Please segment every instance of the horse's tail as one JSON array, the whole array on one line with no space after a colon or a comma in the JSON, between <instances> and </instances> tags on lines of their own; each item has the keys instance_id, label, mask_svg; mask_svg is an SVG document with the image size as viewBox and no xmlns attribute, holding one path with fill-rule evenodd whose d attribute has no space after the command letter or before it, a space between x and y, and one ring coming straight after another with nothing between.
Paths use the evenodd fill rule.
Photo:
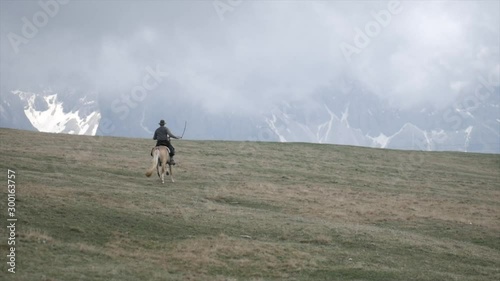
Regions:
<instances>
[{"instance_id":1,"label":"horse's tail","mask_svg":"<svg viewBox=\"0 0 500 281\"><path fill-rule=\"evenodd\" d=\"M149 168L145 174L148 177L150 177L153 173L157 165L160 154L160 153L159 149L154 149L153 156L152 164L151 165L150 170Z\"/></svg>"}]
</instances>

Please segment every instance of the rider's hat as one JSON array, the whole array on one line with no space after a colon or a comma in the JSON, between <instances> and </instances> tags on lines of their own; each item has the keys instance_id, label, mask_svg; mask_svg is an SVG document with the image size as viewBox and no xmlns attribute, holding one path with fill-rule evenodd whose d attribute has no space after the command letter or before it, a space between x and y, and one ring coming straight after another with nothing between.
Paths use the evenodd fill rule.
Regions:
<instances>
[{"instance_id":1,"label":"rider's hat","mask_svg":"<svg viewBox=\"0 0 500 281\"><path fill-rule=\"evenodd\" d=\"M165 125L165 121L164 120L160 120L159 125L161 126Z\"/></svg>"}]
</instances>

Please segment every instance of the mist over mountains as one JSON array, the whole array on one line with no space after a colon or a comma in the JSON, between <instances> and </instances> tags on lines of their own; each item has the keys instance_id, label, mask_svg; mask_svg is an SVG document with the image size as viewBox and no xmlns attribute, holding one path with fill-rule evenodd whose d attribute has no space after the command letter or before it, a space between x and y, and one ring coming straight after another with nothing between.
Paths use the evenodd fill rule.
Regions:
<instances>
[{"instance_id":1,"label":"mist over mountains","mask_svg":"<svg viewBox=\"0 0 500 281\"><path fill-rule=\"evenodd\" d=\"M439 108L431 104L407 108L398 108L366 89L358 81L339 80L307 97L292 98L263 106L263 110L256 112L211 112L202 106L184 99L179 94L175 99L168 95L149 95L140 101L127 103L100 97L97 93L82 94L75 91L58 93L48 90L36 93L16 90L2 96L8 97L0 103L0 126L60 133L151 138L159 120L164 118L174 134L180 135L187 121L186 139L300 142L326 143L384 148L432 151L455 151L500 153L500 121L499 117L500 103L499 87L484 88L480 96L463 96L450 106Z\"/></svg>"},{"instance_id":2,"label":"mist over mountains","mask_svg":"<svg viewBox=\"0 0 500 281\"><path fill-rule=\"evenodd\" d=\"M0 1L0 126L60 133L138 137L150 138L160 119L165 119L173 133L181 134L187 121L186 139L207 139L329 143L400 149L499 152L500 132L499 90L500 76L500 1L128 1L85 1L41 0L37 1Z\"/></svg>"}]
</instances>

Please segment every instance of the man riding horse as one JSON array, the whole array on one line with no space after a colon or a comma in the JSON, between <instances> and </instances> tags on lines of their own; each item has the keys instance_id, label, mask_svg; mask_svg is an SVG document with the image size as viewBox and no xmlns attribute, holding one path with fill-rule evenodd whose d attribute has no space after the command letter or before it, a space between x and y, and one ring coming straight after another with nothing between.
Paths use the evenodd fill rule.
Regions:
<instances>
[{"instance_id":1,"label":"man riding horse","mask_svg":"<svg viewBox=\"0 0 500 281\"><path fill-rule=\"evenodd\" d=\"M156 146L164 146L168 147L169 151L170 159L170 163L171 165L175 165L174 157L175 153L175 150L170 141L171 137L175 139L181 139L181 137L178 137L173 134L165 125L166 124L164 120L161 120L159 124L161 126L160 127L156 129L153 138L155 140L157 140Z\"/></svg>"}]
</instances>

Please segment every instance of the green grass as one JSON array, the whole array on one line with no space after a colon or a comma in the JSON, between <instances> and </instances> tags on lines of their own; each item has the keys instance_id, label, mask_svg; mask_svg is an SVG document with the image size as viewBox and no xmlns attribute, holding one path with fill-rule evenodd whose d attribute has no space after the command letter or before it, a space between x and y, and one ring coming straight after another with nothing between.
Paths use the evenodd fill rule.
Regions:
<instances>
[{"instance_id":1,"label":"green grass","mask_svg":"<svg viewBox=\"0 0 500 281\"><path fill-rule=\"evenodd\" d=\"M500 280L500 155L385 150L346 146L312 144L206 141L175 141L178 165L174 169L175 183L161 184L157 177L146 178L144 174L150 163L152 140L103 137L89 137L38 133L0 128L0 164L6 180L6 169L16 170L16 211L17 218L16 275L7 273L6 256L6 183L1 190L1 280Z\"/></svg>"}]
</instances>

